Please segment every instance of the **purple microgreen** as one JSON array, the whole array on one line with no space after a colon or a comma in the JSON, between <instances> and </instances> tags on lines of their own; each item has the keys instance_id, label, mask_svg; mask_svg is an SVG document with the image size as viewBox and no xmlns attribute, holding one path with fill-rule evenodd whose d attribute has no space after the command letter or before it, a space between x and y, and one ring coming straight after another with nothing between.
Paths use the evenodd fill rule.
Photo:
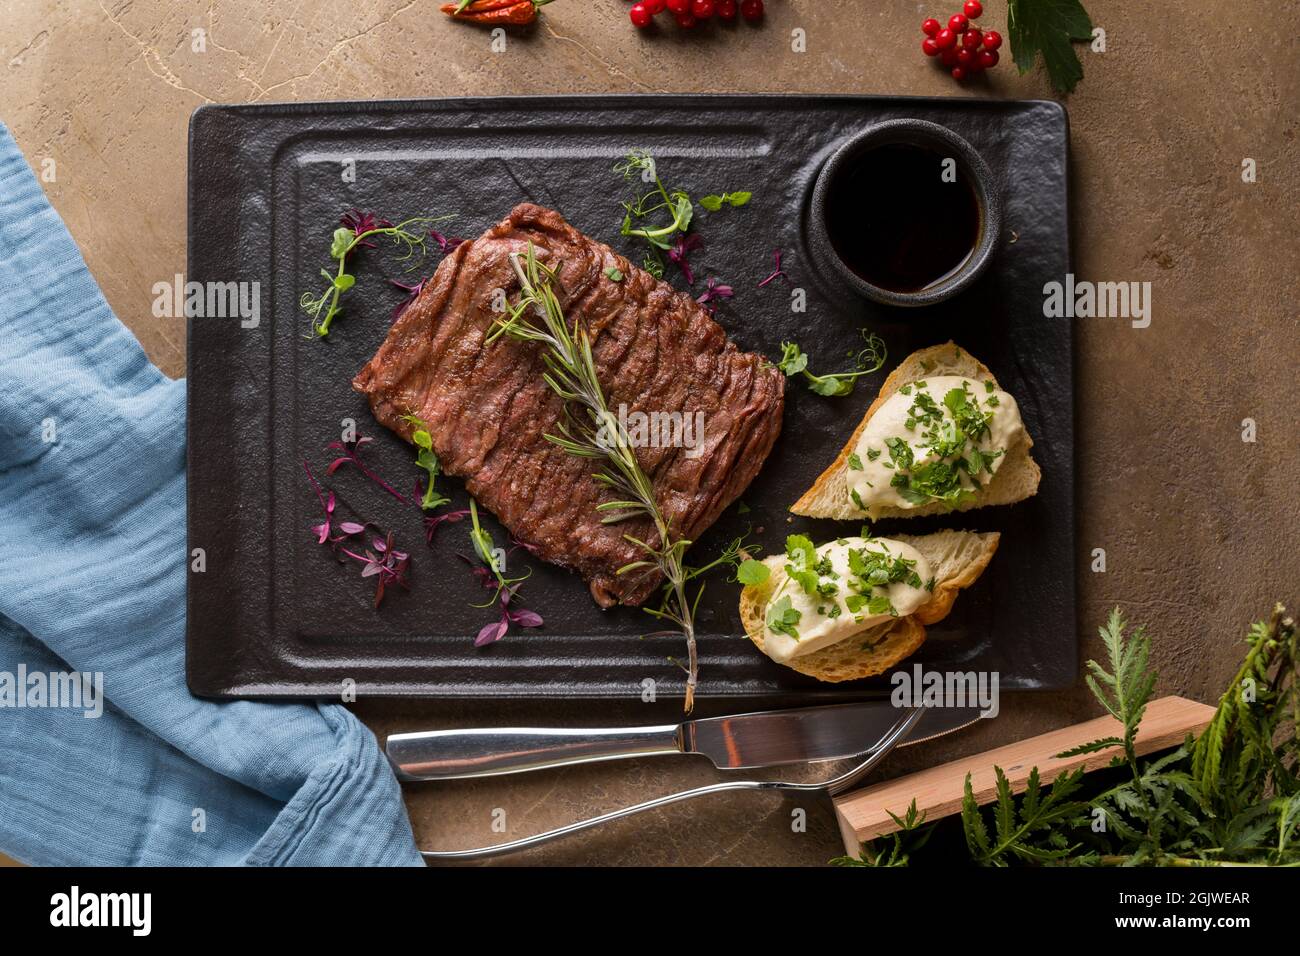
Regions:
<instances>
[{"instance_id":1,"label":"purple microgreen","mask_svg":"<svg viewBox=\"0 0 1300 956\"><path fill-rule=\"evenodd\" d=\"M503 617L499 620L485 625L478 634L474 642L474 646L481 647L498 641L508 632L509 620Z\"/></svg>"},{"instance_id":2,"label":"purple microgreen","mask_svg":"<svg viewBox=\"0 0 1300 956\"><path fill-rule=\"evenodd\" d=\"M507 611L507 616L511 622L526 628L533 628L542 626L544 622L540 615L531 610L525 609Z\"/></svg>"},{"instance_id":3,"label":"purple microgreen","mask_svg":"<svg viewBox=\"0 0 1300 956\"><path fill-rule=\"evenodd\" d=\"M308 464L304 459L303 464L308 480L320 503L322 510L328 514L332 509L327 504L326 499L321 487L315 478Z\"/></svg>"},{"instance_id":4,"label":"purple microgreen","mask_svg":"<svg viewBox=\"0 0 1300 956\"><path fill-rule=\"evenodd\" d=\"M407 297L398 304L394 309L391 316L391 321L396 322L410 305L414 303L422 291L424 286L428 279L423 279L414 284L408 284L392 278L388 280L392 285L404 290L408 293Z\"/></svg>"},{"instance_id":5,"label":"purple microgreen","mask_svg":"<svg viewBox=\"0 0 1300 956\"><path fill-rule=\"evenodd\" d=\"M789 278L782 268L782 254L780 249L775 249L774 254L775 266L773 272L764 279L758 283L758 287L764 287L779 277L785 278L789 282Z\"/></svg>"},{"instance_id":6,"label":"purple microgreen","mask_svg":"<svg viewBox=\"0 0 1300 956\"><path fill-rule=\"evenodd\" d=\"M344 547L339 547L339 553L362 564L361 577L376 577L376 586L374 608L378 608L381 604L387 587L397 585L409 591L406 575L409 567L409 554L396 549L394 545L394 534L390 531L385 538L374 538L372 544L379 554L367 549L363 555Z\"/></svg>"},{"instance_id":7,"label":"purple microgreen","mask_svg":"<svg viewBox=\"0 0 1300 956\"><path fill-rule=\"evenodd\" d=\"M444 255L454 250L465 241L464 238L448 236L441 233L435 230L430 230L429 235L439 247L440 252Z\"/></svg>"},{"instance_id":8,"label":"purple microgreen","mask_svg":"<svg viewBox=\"0 0 1300 956\"><path fill-rule=\"evenodd\" d=\"M716 312L717 300L730 298L735 294L731 286L721 283L714 277L710 276L707 281L706 288L702 294L697 298L697 302L705 306L712 313Z\"/></svg>"},{"instance_id":9,"label":"purple microgreen","mask_svg":"<svg viewBox=\"0 0 1300 956\"><path fill-rule=\"evenodd\" d=\"M513 536L511 538L511 552L518 549L522 549L531 555L537 556L540 550L538 546L521 540Z\"/></svg>"},{"instance_id":10,"label":"purple microgreen","mask_svg":"<svg viewBox=\"0 0 1300 956\"><path fill-rule=\"evenodd\" d=\"M334 494L331 490L327 497L311 471L308 463L304 460L303 465L310 484L320 503L325 518L320 524L313 526L311 530L317 535L319 544L324 544L330 536L332 517L336 502Z\"/></svg>"},{"instance_id":11,"label":"purple microgreen","mask_svg":"<svg viewBox=\"0 0 1300 956\"><path fill-rule=\"evenodd\" d=\"M361 446L372 441L369 437L359 436L353 441L349 442L341 440L330 443L328 449L343 453L329 465L326 474L331 475L340 467L346 464L352 464L366 477L389 493L400 502L407 503L408 499L369 468L359 456Z\"/></svg>"},{"instance_id":12,"label":"purple microgreen","mask_svg":"<svg viewBox=\"0 0 1300 956\"><path fill-rule=\"evenodd\" d=\"M354 236L358 238L357 246L365 248L375 248L376 244L367 237L379 229L394 227L393 223L386 219L378 218L372 213L351 209L340 217L340 225L351 230Z\"/></svg>"},{"instance_id":13,"label":"purple microgreen","mask_svg":"<svg viewBox=\"0 0 1300 956\"><path fill-rule=\"evenodd\" d=\"M424 518L424 524L427 543L431 545L434 536L437 530L442 524L458 522L470 513L468 509L462 509L446 512Z\"/></svg>"},{"instance_id":14,"label":"purple microgreen","mask_svg":"<svg viewBox=\"0 0 1300 956\"><path fill-rule=\"evenodd\" d=\"M678 236L671 249L668 250L668 258L679 266L686 280L688 285L693 285L695 277L688 260L690 253L704 244L701 237L695 234Z\"/></svg>"},{"instance_id":15,"label":"purple microgreen","mask_svg":"<svg viewBox=\"0 0 1300 956\"><path fill-rule=\"evenodd\" d=\"M345 521L338 524L338 535L331 535L333 514L336 506L334 491L325 491L315 478L308 464L304 460L303 465L308 479L325 513L325 520L311 528L320 545L329 545L339 559L352 559L362 564L361 577L377 577L374 607L379 608L387 586L395 585L409 590L406 575L409 565L409 554L395 549L393 532L372 538L371 544L374 549L360 554L344 545L349 539L362 534L371 526L368 522ZM338 459L336 464L351 459Z\"/></svg>"}]
</instances>

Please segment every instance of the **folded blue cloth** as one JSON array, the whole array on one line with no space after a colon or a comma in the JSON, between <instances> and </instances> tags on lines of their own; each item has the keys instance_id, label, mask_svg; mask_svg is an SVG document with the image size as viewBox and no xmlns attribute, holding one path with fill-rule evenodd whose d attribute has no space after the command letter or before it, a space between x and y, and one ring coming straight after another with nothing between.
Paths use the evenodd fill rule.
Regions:
<instances>
[{"instance_id":1,"label":"folded blue cloth","mask_svg":"<svg viewBox=\"0 0 1300 956\"><path fill-rule=\"evenodd\" d=\"M32 864L163 865L240 864L311 865L421 864L396 781L372 734L341 705L202 701L189 695L184 676L186 554L184 382L163 377L111 312L73 242L4 125L0 125L0 852Z\"/></svg>"}]
</instances>

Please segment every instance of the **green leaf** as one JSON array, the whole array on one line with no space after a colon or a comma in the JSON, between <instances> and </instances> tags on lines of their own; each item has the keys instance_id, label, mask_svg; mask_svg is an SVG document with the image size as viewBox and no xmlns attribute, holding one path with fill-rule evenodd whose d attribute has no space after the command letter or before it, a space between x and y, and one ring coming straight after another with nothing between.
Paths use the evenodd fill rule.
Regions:
<instances>
[{"instance_id":1,"label":"green leaf","mask_svg":"<svg viewBox=\"0 0 1300 956\"><path fill-rule=\"evenodd\" d=\"M1041 52L1052 85L1059 92L1070 93L1083 75L1083 68L1072 46L1073 41L1091 40L1093 25L1080 0L1008 0L1008 30L1012 54L1020 74L1031 70L1037 56Z\"/></svg>"},{"instance_id":2,"label":"green leaf","mask_svg":"<svg viewBox=\"0 0 1300 956\"><path fill-rule=\"evenodd\" d=\"M758 585L767 581L770 575L770 568L762 562L751 559L742 562L737 569L737 580L742 584L750 586Z\"/></svg>"},{"instance_id":3,"label":"green leaf","mask_svg":"<svg viewBox=\"0 0 1300 956\"><path fill-rule=\"evenodd\" d=\"M339 260L343 259L354 238L354 234L350 229L343 227L339 227L334 232L332 238L330 257L334 259Z\"/></svg>"},{"instance_id":4,"label":"green leaf","mask_svg":"<svg viewBox=\"0 0 1300 956\"><path fill-rule=\"evenodd\" d=\"M412 440L414 444L423 449L432 449L431 434L425 429L417 429L412 436Z\"/></svg>"},{"instance_id":5,"label":"green leaf","mask_svg":"<svg viewBox=\"0 0 1300 956\"><path fill-rule=\"evenodd\" d=\"M746 205L752 197L752 192L746 191L737 191L728 193L707 195L699 200L699 205L710 212L718 212L725 204L734 207L740 207Z\"/></svg>"},{"instance_id":6,"label":"green leaf","mask_svg":"<svg viewBox=\"0 0 1300 956\"><path fill-rule=\"evenodd\" d=\"M815 547L811 539L804 535L793 534L786 537L786 555L795 567L799 570L811 570L817 562Z\"/></svg>"},{"instance_id":7,"label":"green leaf","mask_svg":"<svg viewBox=\"0 0 1300 956\"><path fill-rule=\"evenodd\" d=\"M783 355L777 367L788 377L794 376L805 370L808 363L808 358L795 343L782 342Z\"/></svg>"},{"instance_id":8,"label":"green leaf","mask_svg":"<svg viewBox=\"0 0 1300 956\"><path fill-rule=\"evenodd\" d=\"M964 834L971 856L979 860L986 856L991 849L990 839L978 804L973 795L971 775L968 771L965 782L961 814Z\"/></svg>"},{"instance_id":9,"label":"green leaf","mask_svg":"<svg viewBox=\"0 0 1300 956\"><path fill-rule=\"evenodd\" d=\"M675 193L676 201L676 212L675 219L677 231L686 233L693 218L694 206L689 196L683 192Z\"/></svg>"},{"instance_id":10,"label":"green leaf","mask_svg":"<svg viewBox=\"0 0 1300 956\"><path fill-rule=\"evenodd\" d=\"M810 390L817 394L828 397L838 397L846 395L852 392L856 381L851 378L843 378L833 375L826 376L815 376L809 379L807 383Z\"/></svg>"},{"instance_id":11,"label":"green leaf","mask_svg":"<svg viewBox=\"0 0 1300 956\"><path fill-rule=\"evenodd\" d=\"M792 607L792 602L789 596L785 595L769 606L766 622L770 630L774 633L784 633L798 641L799 635L796 626L800 621L802 616L801 612Z\"/></svg>"},{"instance_id":12,"label":"green leaf","mask_svg":"<svg viewBox=\"0 0 1300 956\"><path fill-rule=\"evenodd\" d=\"M1105 750L1123 745L1123 739L1116 737L1105 737L1070 749L1056 755L1056 759L1064 759L1080 755L1096 753Z\"/></svg>"},{"instance_id":13,"label":"green leaf","mask_svg":"<svg viewBox=\"0 0 1300 956\"><path fill-rule=\"evenodd\" d=\"M604 275L612 281L619 282L625 277L622 271L615 267L609 267L604 270Z\"/></svg>"}]
</instances>

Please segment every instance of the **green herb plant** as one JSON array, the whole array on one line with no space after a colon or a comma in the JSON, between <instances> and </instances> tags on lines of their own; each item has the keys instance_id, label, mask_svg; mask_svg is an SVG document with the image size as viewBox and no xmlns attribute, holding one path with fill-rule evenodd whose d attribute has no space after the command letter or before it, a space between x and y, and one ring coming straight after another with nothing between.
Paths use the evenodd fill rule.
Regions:
<instances>
[{"instance_id":1,"label":"green herb plant","mask_svg":"<svg viewBox=\"0 0 1300 956\"><path fill-rule=\"evenodd\" d=\"M1157 679L1149 666L1150 640L1141 626L1130 631L1117 608L1099 630L1107 655L1107 666L1089 660L1086 684L1119 726L1118 732L1058 755L1062 757L1116 750L1104 790L1080 770L1062 774L1045 790L1034 767L1023 795L1017 798L1001 768L995 767L997 796L991 809L980 808L967 777L961 816L962 831L972 860L980 865L1203 866L1300 866L1300 643L1295 622L1278 603L1269 617L1249 627L1245 660L1220 699L1208 727L1176 749L1150 759L1138 758L1135 740ZM864 846L861 857L832 860L839 865L882 865L881 859L911 861L911 852L894 849L916 839L917 819L890 843L878 839Z\"/></svg>"},{"instance_id":2,"label":"green herb plant","mask_svg":"<svg viewBox=\"0 0 1300 956\"><path fill-rule=\"evenodd\" d=\"M922 849L933 835L934 827L923 826L925 814L919 812L914 798L905 814L902 818L886 810L898 828L888 839L878 840L864 846L860 857L842 856L831 860L832 865L851 867L904 867L909 865L912 855Z\"/></svg>"}]
</instances>

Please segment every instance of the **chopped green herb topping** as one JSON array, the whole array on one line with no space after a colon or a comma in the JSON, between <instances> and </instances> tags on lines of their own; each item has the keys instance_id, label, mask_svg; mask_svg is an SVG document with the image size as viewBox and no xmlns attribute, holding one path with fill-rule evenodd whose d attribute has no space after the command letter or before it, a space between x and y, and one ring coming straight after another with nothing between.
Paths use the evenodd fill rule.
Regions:
<instances>
[{"instance_id":1,"label":"chopped green herb topping","mask_svg":"<svg viewBox=\"0 0 1300 956\"><path fill-rule=\"evenodd\" d=\"M785 595L770 605L766 621L769 630L778 634L786 634L797 641L799 637L797 626L802 617L802 613L793 607L790 597Z\"/></svg>"},{"instance_id":2,"label":"chopped green herb topping","mask_svg":"<svg viewBox=\"0 0 1300 956\"><path fill-rule=\"evenodd\" d=\"M787 537L786 552L789 563L785 564L785 569L790 578L796 581L805 593L811 596L819 595L816 551L812 541L804 535L791 535Z\"/></svg>"}]
</instances>

